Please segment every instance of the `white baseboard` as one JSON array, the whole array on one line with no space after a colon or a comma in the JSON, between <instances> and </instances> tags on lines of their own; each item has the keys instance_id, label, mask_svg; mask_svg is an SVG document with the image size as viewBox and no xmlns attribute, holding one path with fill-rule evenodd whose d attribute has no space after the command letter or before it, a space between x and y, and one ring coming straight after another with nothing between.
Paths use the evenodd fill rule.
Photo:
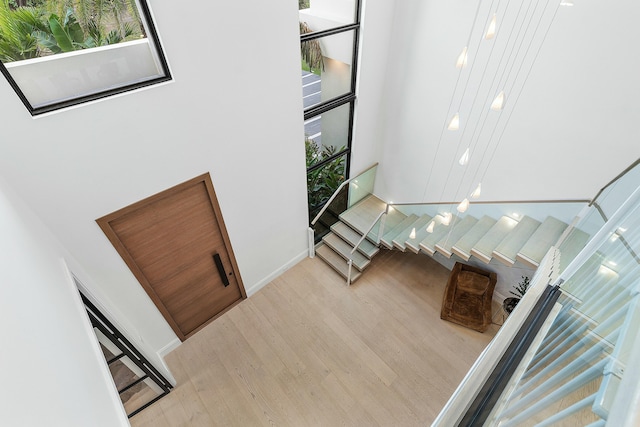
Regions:
<instances>
[{"instance_id":1,"label":"white baseboard","mask_svg":"<svg viewBox=\"0 0 640 427\"><path fill-rule=\"evenodd\" d=\"M177 348L181 345L181 342L179 338L176 338L156 352L158 356L164 359L164 357Z\"/></svg>"},{"instance_id":2,"label":"white baseboard","mask_svg":"<svg viewBox=\"0 0 640 427\"><path fill-rule=\"evenodd\" d=\"M257 292L269 283L289 269L304 259L308 257L309 253L308 249L305 250L286 263L281 267L261 280L250 287L245 289L248 297L249 297Z\"/></svg>"},{"instance_id":3,"label":"white baseboard","mask_svg":"<svg viewBox=\"0 0 640 427\"><path fill-rule=\"evenodd\" d=\"M167 379L174 387L176 384L176 379L172 376L171 372L166 364L165 359L166 355L180 346L181 342L179 338L176 338L170 342L159 350L157 352L158 358L162 364L165 372L163 372L166 376L168 373Z\"/></svg>"}]
</instances>

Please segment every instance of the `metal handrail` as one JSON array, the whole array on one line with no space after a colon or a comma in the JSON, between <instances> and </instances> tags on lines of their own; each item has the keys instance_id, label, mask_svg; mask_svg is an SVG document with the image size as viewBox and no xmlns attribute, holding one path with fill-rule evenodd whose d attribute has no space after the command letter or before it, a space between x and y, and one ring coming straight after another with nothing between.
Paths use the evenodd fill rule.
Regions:
<instances>
[{"instance_id":1,"label":"metal handrail","mask_svg":"<svg viewBox=\"0 0 640 427\"><path fill-rule=\"evenodd\" d=\"M500 201L496 200L492 201L470 201L470 205L477 204L530 204L537 203L541 204L548 203L588 203L592 200L586 199L564 199L562 200L504 200ZM458 205L461 201L452 201L446 202L424 202L402 203L387 203L387 211L390 206L409 206L432 205Z\"/></svg>"},{"instance_id":2,"label":"metal handrail","mask_svg":"<svg viewBox=\"0 0 640 427\"><path fill-rule=\"evenodd\" d=\"M340 185L335 191L316 216L311 222L312 227L316 223L331 203L337 196L344 186L351 182L370 170L377 166L378 166L378 162L374 163L374 164L350 179L343 181Z\"/></svg>"},{"instance_id":3,"label":"metal handrail","mask_svg":"<svg viewBox=\"0 0 640 427\"><path fill-rule=\"evenodd\" d=\"M363 234L362 236L351 251L349 256L348 263L347 285L351 285L351 275L353 260L353 255L366 238L366 237L372 230L375 225L382 217L386 215L386 211L382 211L376 218L373 222Z\"/></svg>"},{"instance_id":4,"label":"metal handrail","mask_svg":"<svg viewBox=\"0 0 640 427\"><path fill-rule=\"evenodd\" d=\"M591 206L606 189L616 182L634 168L639 164L640 164L640 158L639 158L629 166L620 173L608 183L603 187L601 188L594 198L590 201L589 206Z\"/></svg>"}]
</instances>

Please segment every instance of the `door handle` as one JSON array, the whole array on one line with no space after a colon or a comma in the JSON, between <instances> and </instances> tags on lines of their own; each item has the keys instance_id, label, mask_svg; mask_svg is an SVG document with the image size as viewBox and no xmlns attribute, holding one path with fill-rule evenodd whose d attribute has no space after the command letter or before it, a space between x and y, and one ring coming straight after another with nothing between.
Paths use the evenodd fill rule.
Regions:
<instances>
[{"instance_id":1,"label":"door handle","mask_svg":"<svg viewBox=\"0 0 640 427\"><path fill-rule=\"evenodd\" d=\"M225 270L219 254L215 253L213 257L215 263L222 282L225 287L229 286L229 281Z\"/></svg>"}]
</instances>

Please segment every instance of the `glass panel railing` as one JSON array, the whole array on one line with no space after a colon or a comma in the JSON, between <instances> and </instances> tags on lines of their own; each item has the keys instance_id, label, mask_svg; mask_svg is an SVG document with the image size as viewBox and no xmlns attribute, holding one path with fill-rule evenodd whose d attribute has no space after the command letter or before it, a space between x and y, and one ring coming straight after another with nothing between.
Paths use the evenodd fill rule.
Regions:
<instances>
[{"instance_id":1,"label":"glass panel railing","mask_svg":"<svg viewBox=\"0 0 640 427\"><path fill-rule=\"evenodd\" d=\"M373 193L374 182L378 163L373 165L354 177L344 181L344 174L339 181L333 178L340 175L337 171L343 171L345 159L341 157L327 164L330 172L323 172L322 168L309 172L308 177L309 209L311 221L310 227L314 232L314 243L318 242L329 231L331 226L339 220L339 216L349 208Z\"/></svg>"},{"instance_id":2,"label":"glass panel railing","mask_svg":"<svg viewBox=\"0 0 640 427\"><path fill-rule=\"evenodd\" d=\"M560 256L559 265L559 273L564 272L571 262L597 232L634 191L640 181L640 159L631 165L598 193L587 209L580 214L570 231L559 245Z\"/></svg>"},{"instance_id":3,"label":"glass panel railing","mask_svg":"<svg viewBox=\"0 0 640 427\"><path fill-rule=\"evenodd\" d=\"M349 183L348 204L348 208L352 207L361 200L373 193L376 174L377 170L377 166L367 170L356 177Z\"/></svg>"},{"instance_id":4,"label":"glass panel railing","mask_svg":"<svg viewBox=\"0 0 640 427\"><path fill-rule=\"evenodd\" d=\"M316 242L329 232L331 226L339 221L339 215L347 209L348 190L348 186L342 186L334 193L334 197L323 205L318 205L314 210L310 211L310 215L315 215L317 219L313 226L315 233Z\"/></svg>"},{"instance_id":5,"label":"glass panel railing","mask_svg":"<svg viewBox=\"0 0 640 427\"><path fill-rule=\"evenodd\" d=\"M637 160L619 175L596 196L592 204L598 209L605 218L605 220L612 216L613 214L635 190L640 180L640 159Z\"/></svg>"},{"instance_id":6,"label":"glass panel railing","mask_svg":"<svg viewBox=\"0 0 640 427\"><path fill-rule=\"evenodd\" d=\"M580 256L581 265L573 271L560 286L562 293L558 303L561 307L551 327L523 365L519 375L503 397L504 401L489 424L505 426L552 425L602 425L629 411L629 403L623 404L624 399L634 394L638 386L638 378L626 377L629 368L640 351L640 296L638 292L640 279L640 208L636 191L633 202L624 207L624 212L617 211ZM611 425L622 425L612 421Z\"/></svg>"}]
</instances>

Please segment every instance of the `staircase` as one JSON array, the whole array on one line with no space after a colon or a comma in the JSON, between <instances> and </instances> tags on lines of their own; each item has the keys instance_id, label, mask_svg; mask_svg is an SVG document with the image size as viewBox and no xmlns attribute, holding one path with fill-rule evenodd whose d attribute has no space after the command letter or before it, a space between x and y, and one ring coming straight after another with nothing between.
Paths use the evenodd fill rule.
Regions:
<instances>
[{"instance_id":1,"label":"staircase","mask_svg":"<svg viewBox=\"0 0 640 427\"><path fill-rule=\"evenodd\" d=\"M383 235L379 237L380 221L374 226L358 249L351 255L352 250L381 212L385 211L387 204L375 196L370 195L340 215L339 220L323 238L315 253L346 279L348 278L348 259L352 258L351 282L356 281L370 264L372 259L379 251L380 246L389 249L422 253L433 256L438 252L448 259L454 255L468 262L472 256L487 264L494 258L509 267L518 262L529 268L537 268L550 247L556 244L567 228L567 224L551 216L541 222L527 216L516 220L507 216L496 218L452 215L448 222L442 215L429 215L405 214L391 207L384 219ZM575 255L586 243L589 236L582 231L574 230L571 247L568 256ZM428 233L427 228L433 220L434 224L433 230Z\"/></svg>"}]
</instances>

